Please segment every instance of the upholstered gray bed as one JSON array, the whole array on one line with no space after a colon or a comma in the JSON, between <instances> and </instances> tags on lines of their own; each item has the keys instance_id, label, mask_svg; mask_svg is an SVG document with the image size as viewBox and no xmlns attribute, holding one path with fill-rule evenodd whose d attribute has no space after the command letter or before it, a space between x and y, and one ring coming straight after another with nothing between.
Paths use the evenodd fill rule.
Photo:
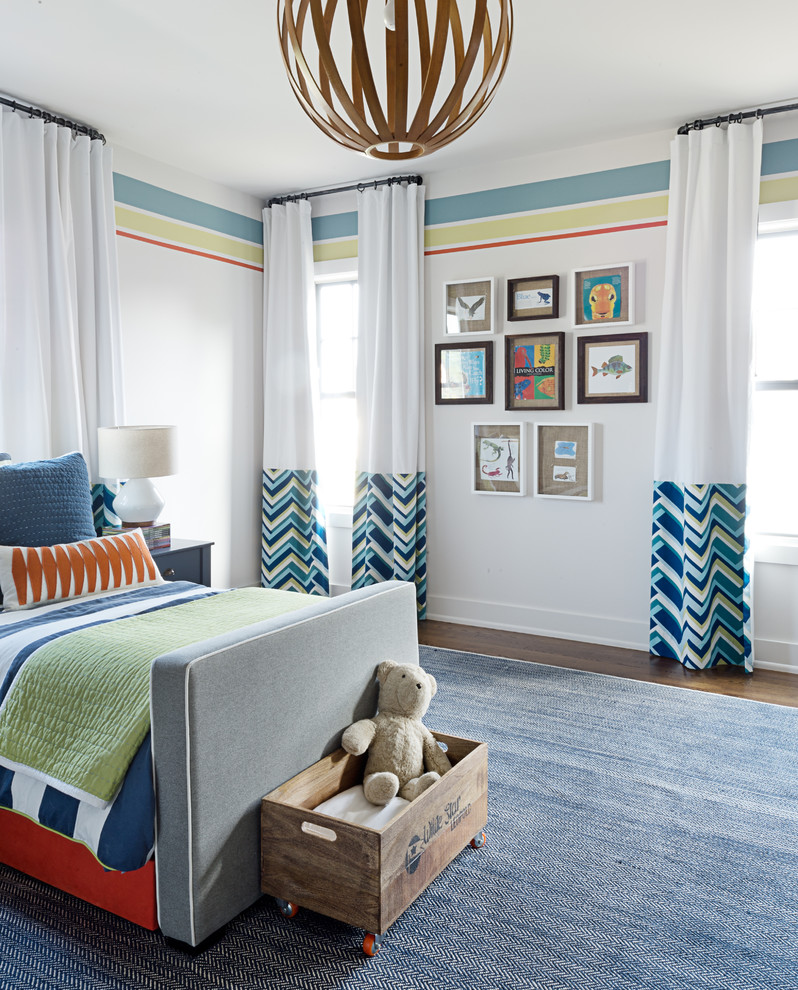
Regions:
<instances>
[{"instance_id":1,"label":"upholstered gray bed","mask_svg":"<svg viewBox=\"0 0 798 990\"><path fill-rule=\"evenodd\" d=\"M415 591L411 584L388 582L333 598L315 600L307 609L158 658L152 668L151 707L157 814L156 868L159 924L165 935L196 946L260 897L259 856L259 806L266 793L339 746L342 730L352 722L376 713L376 665L384 659L418 663Z\"/></svg>"},{"instance_id":2,"label":"upholstered gray bed","mask_svg":"<svg viewBox=\"0 0 798 990\"><path fill-rule=\"evenodd\" d=\"M376 668L383 659L418 663L415 589L410 583L386 582L329 599L256 589L221 592L184 582L164 583L140 535L95 536L86 466L79 454L0 469L0 728L0 860L148 927L159 926L166 936L197 947L260 896L259 811L262 796L339 746L342 731L352 722L375 713L377 698ZM67 719L66 696L84 656L101 691L136 680L140 733L131 747L132 761L106 796L51 770L47 760L26 758L49 732L42 681L46 681L59 726L47 758L58 761L75 747L72 735L64 742L60 723L83 732L86 722L105 719L105 700L81 706ZM140 654L141 631L156 627L175 647ZM132 640L136 667L119 667L120 642ZM275 614L265 596L290 598L289 611ZM199 634L192 625L201 611L213 617ZM127 878L136 885L136 910L126 900ZM236 601L258 609L239 622ZM189 637L175 637L180 624L192 626Z\"/></svg>"}]
</instances>

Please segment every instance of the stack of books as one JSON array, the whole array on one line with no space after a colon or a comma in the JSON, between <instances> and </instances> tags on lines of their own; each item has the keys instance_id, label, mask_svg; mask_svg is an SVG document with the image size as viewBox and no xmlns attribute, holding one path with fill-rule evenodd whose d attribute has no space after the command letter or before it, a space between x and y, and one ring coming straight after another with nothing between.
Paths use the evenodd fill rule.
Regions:
<instances>
[{"instance_id":1,"label":"stack of books","mask_svg":"<svg viewBox=\"0 0 798 990\"><path fill-rule=\"evenodd\" d=\"M150 550L161 549L169 549L171 545L170 524L166 523L150 526L141 526L103 527L102 535L116 535L132 529L141 529L146 545Z\"/></svg>"}]
</instances>

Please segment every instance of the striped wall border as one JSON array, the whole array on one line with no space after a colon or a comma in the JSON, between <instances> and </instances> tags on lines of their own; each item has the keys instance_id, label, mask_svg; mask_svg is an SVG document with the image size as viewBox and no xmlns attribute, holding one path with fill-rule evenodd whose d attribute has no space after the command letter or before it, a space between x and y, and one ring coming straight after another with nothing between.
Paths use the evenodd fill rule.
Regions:
<instances>
[{"instance_id":1,"label":"striped wall border","mask_svg":"<svg viewBox=\"0 0 798 990\"><path fill-rule=\"evenodd\" d=\"M669 161L659 161L613 169L430 199L425 206L425 256L432 256L667 226ZM119 173L114 174L117 235L259 272L263 270L262 221L183 196ZM798 200L798 138L763 145L761 204ZM357 258L357 212L348 212L313 218L314 258L317 262Z\"/></svg>"},{"instance_id":2,"label":"striped wall border","mask_svg":"<svg viewBox=\"0 0 798 990\"><path fill-rule=\"evenodd\" d=\"M185 196L119 173L114 173L115 220L118 236L259 272L263 270L262 221Z\"/></svg>"}]
</instances>

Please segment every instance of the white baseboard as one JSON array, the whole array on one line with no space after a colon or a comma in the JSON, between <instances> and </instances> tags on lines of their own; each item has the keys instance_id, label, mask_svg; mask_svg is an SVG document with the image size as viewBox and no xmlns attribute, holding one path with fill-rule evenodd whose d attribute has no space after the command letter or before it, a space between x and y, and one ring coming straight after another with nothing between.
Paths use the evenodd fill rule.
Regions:
<instances>
[{"instance_id":1,"label":"white baseboard","mask_svg":"<svg viewBox=\"0 0 798 990\"><path fill-rule=\"evenodd\" d=\"M754 658L755 668L759 668L798 674L798 644L793 643L759 639L754 640Z\"/></svg>"},{"instance_id":2,"label":"white baseboard","mask_svg":"<svg viewBox=\"0 0 798 990\"><path fill-rule=\"evenodd\" d=\"M427 618L431 620L509 631L649 652L649 627L647 622L627 620L559 611L542 610L529 607L440 596L427 596ZM760 639L756 639L754 648L755 668L798 674L798 644Z\"/></svg>"},{"instance_id":3,"label":"white baseboard","mask_svg":"<svg viewBox=\"0 0 798 990\"><path fill-rule=\"evenodd\" d=\"M637 650L648 652L649 625L647 621L636 621L499 603L432 595L427 598L427 619L490 628Z\"/></svg>"}]
</instances>

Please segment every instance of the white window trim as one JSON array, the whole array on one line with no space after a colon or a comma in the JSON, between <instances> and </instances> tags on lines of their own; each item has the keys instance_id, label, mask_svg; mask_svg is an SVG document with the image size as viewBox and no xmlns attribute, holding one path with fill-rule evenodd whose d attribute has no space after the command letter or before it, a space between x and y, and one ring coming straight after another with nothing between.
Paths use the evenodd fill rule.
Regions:
<instances>
[{"instance_id":1,"label":"white window trim","mask_svg":"<svg viewBox=\"0 0 798 990\"><path fill-rule=\"evenodd\" d=\"M750 537L755 563L781 564L791 566L798 566L798 536L777 534L755 533ZM758 233L766 235L779 232L798 229L798 200L760 205L759 214Z\"/></svg>"}]
</instances>

